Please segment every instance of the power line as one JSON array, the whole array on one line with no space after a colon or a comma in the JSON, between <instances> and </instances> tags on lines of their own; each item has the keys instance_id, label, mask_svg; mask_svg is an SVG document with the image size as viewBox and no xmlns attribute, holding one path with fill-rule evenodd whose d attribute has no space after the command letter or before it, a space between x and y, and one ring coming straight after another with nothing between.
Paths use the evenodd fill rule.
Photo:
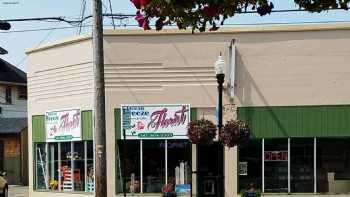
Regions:
<instances>
[{"instance_id":1,"label":"power line","mask_svg":"<svg viewBox=\"0 0 350 197\"><path fill-rule=\"evenodd\" d=\"M57 23L55 28L52 28L45 36L36 46L36 47L40 46L43 42L47 40L51 34L57 27L59 24L60 23ZM24 56L17 64L14 64L18 67L25 61L28 56Z\"/></svg>"},{"instance_id":2,"label":"power line","mask_svg":"<svg viewBox=\"0 0 350 197\"><path fill-rule=\"evenodd\" d=\"M86 5L86 1L84 0L82 0L81 11L81 20L84 18L85 14ZM84 23L80 23L79 25L78 34L80 35L82 27L82 24Z\"/></svg>"},{"instance_id":3,"label":"power line","mask_svg":"<svg viewBox=\"0 0 350 197\"><path fill-rule=\"evenodd\" d=\"M110 11L112 15L113 13L111 0L109 0ZM114 18L112 16L112 22L114 30L115 28Z\"/></svg>"},{"instance_id":4,"label":"power line","mask_svg":"<svg viewBox=\"0 0 350 197\"><path fill-rule=\"evenodd\" d=\"M69 20L62 16L56 17L42 17L26 18L8 19L4 19L4 21L11 22L16 22L35 21L47 21L45 22L60 21L65 22L69 24L74 25L80 24L84 21L88 19L92 18L92 15L89 15L79 20ZM129 18L136 16L135 14L123 14L117 13L119 14L112 14L106 13L102 15L106 17L111 17L115 19L120 19L118 20Z\"/></svg>"},{"instance_id":5,"label":"power line","mask_svg":"<svg viewBox=\"0 0 350 197\"><path fill-rule=\"evenodd\" d=\"M77 27L72 26L68 26L66 27L52 28L48 28L32 29L16 30L4 32L6 31L1 32L3 31L0 32L1 33L16 33L31 32L44 31L48 31L54 29L58 29L56 30L63 29L72 29ZM87 27L92 25L87 25L89 26L81 26L83 27Z\"/></svg>"}]
</instances>

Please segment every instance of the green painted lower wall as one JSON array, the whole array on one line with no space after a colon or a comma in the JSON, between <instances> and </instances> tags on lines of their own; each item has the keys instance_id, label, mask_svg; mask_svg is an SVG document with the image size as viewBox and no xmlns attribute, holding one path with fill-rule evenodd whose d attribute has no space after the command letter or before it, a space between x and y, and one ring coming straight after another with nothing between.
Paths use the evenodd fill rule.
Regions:
<instances>
[{"instance_id":1,"label":"green painted lower wall","mask_svg":"<svg viewBox=\"0 0 350 197\"><path fill-rule=\"evenodd\" d=\"M93 140L93 115L91 110L87 111L82 111L82 123L81 121L82 127L82 139L85 140Z\"/></svg>"},{"instance_id":2,"label":"green painted lower wall","mask_svg":"<svg viewBox=\"0 0 350 197\"><path fill-rule=\"evenodd\" d=\"M8 172L7 173L6 179L8 182L8 184L13 184L17 185L21 184L21 160L20 156L16 157L5 157L4 160L4 171Z\"/></svg>"},{"instance_id":3,"label":"green painted lower wall","mask_svg":"<svg viewBox=\"0 0 350 197\"><path fill-rule=\"evenodd\" d=\"M43 115L35 115L33 116L32 117L32 138L33 142L45 142L46 138L45 133L45 116Z\"/></svg>"},{"instance_id":4,"label":"green painted lower wall","mask_svg":"<svg viewBox=\"0 0 350 197\"><path fill-rule=\"evenodd\" d=\"M239 107L237 112L238 114L238 119L244 120L248 122L251 128L253 138L273 138L296 137L345 137L350 136L350 105L331 105L329 106L288 106L266 107Z\"/></svg>"}]
</instances>

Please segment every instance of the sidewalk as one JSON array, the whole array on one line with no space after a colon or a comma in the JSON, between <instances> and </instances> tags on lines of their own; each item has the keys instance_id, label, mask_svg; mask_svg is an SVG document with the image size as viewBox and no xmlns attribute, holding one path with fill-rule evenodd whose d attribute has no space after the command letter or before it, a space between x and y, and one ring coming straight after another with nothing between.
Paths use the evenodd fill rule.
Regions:
<instances>
[{"instance_id":1,"label":"sidewalk","mask_svg":"<svg viewBox=\"0 0 350 197\"><path fill-rule=\"evenodd\" d=\"M10 185L9 188L9 192L8 196L11 197L28 197L28 186L24 186Z\"/></svg>"}]
</instances>

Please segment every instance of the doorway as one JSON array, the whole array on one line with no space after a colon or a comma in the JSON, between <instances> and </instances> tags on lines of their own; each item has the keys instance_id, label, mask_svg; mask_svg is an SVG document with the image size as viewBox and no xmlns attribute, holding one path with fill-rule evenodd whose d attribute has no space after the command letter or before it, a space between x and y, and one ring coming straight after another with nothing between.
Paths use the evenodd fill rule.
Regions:
<instances>
[{"instance_id":1,"label":"doorway","mask_svg":"<svg viewBox=\"0 0 350 197\"><path fill-rule=\"evenodd\" d=\"M205 197L223 197L224 192L224 161L223 163L224 155L224 150L223 146L219 143L216 142L210 145L197 145L197 181L198 195Z\"/></svg>"}]
</instances>

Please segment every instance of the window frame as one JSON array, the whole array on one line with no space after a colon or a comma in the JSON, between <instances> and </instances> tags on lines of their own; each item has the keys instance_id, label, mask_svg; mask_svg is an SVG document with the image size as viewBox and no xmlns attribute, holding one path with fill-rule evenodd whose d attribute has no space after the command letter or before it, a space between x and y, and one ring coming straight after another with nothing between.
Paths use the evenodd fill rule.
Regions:
<instances>
[{"instance_id":1,"label":"window frame","mask_svg":"<svg viewBox=\"0 0 350 197\"><path fill-rule=\"evenodd\" d=\"M17 99L20 100L27 100L28 96L27 90L27 86L18 86L17 89Z\"/></svg>"},{"instance_id":2,"label":"window frame","mask_svg":"<svg viewBox=\"0 0 350 197\"><path fill-rule=\"evenodd\" d=\"M84 152L83 156L84 160L84 191L75 191L74 172L75 168L74 167L74 163L75 161L73 157L70 158L71 169L72 185L72 191L65 191L60 187L62 184L61 178L62 174L60 169L62 160L61 157L62 149L61 147L62 143L68 143L66 142L38 142L34 143L35 150L33 160L34 158L34 164L33 168L34 172L33 182L34 180L33 189L35 191L60 192L69 193L82 193L80 192L89 193L93 193L93 191L89 192L87 180L87 176L88 171L87 166L87 160L90 158L87 158L88 146L88 141L92 140L85 140L81 141L70 141L68 146L71 153L74 152L74 147L75 143L83 142ZM44 177L45 184L46 189L38 189L38 178L37 165L39 165L37 159L38 155L37 148L38 144L43 144L45 148L45 162L44 167L45 172ZM51 163L51 156L48 155L56 150L52 149L48 146L57 144L57 158L58 166L56 170L58 170L58 189L54 190L50 188L50 180L48 179L51 175L52 168L49 164Z\"/></svg>"},{"instance_id":3,"label":"window frame","mask_svg":"<svg viewBox=\"0 0 350 197\"><path fill-rule=\"evenodd\" d=\"M11 105L12 103L13 105L12 92L12 87L10 86L6 86L5 89L5 104Z\"/></svg>"},{"instance_id":4,"label":"window frame","mask_svg":"<svg viewBox=\"0 0 350 197\"><path fill-rule=\"evenodd\" d=\"M168 157L169 159L168 150L168 142L171 141L180 141L184 142L189 143L189 141L185 139L163 139L159 140L155 140L164 143L164 161L165 159L164 174L165 178L164 179L164 185L168 184L168 178L169 180L168 173ZM140 164L139 169L140 167L140 192L136 194L149 194L151 193L144 192L144 187L143 189L144 182L143 178L144 174L143 162L144 152L144 142L150 140L145 140L142 139L138 140L139 141L140 157L139 155ZM189 167L192 172L192 151L191 144L189 144L190 150L190 154L188 159L189 163ZM118 141L122 143L119 145L123 146L123 142L124 143L130 140L119 139L116 144L117 144L117 148L119 146ZM118 192L116 187L115 191L117 195L123 193L123 189L121 190L122 192ZM115 184L117 187L117 181L118 168L116 168L116 184ZM191 187L191 191L193 189L192 184L192 177L189 183ZM119 172L119 173L123 174L123 172ZM123 175L121 181L123 181ZM161 191L160 191L156 193L161 193ZM122 162L122 159L119 161Z\"/></svg>"},{"instance_id":5,"label":"window frame","mask_svg":"<svg viewBox=\"0 0 350 197\"><path fill-rule=\"evenodd\" d=\"M313 192L306 192L309 194L315 194L319 193L326 194L328 193L318 192L317 187L317 179L318 175L317 170L317 156L318 152L317 151L318 143L318 139L323 139L321 138L312 137L307 139L312 139L313 147L313 164L312 162L313 168ZM261 162L262 172L262 187L261 189L262 193L265 193L265 160L264 155L266 146L265 145L265 140L269 140L271 138L261 138L261 148L262 146L261 156L262 164ZM288 149L288 193L284 193L286 194L290 193L295 194L293 193L298 194L298 192L291 192L291 167L292 167L290 162L291 160L291 140L296 139L298 138L285 138L288 139L288 145L287 143ZM238 168L237 170L237 177L239 180ZM238 154L238 162L240 162L240 158ZM238 189L239 185L237 185Z\"/></svg>"}]
</instances>

